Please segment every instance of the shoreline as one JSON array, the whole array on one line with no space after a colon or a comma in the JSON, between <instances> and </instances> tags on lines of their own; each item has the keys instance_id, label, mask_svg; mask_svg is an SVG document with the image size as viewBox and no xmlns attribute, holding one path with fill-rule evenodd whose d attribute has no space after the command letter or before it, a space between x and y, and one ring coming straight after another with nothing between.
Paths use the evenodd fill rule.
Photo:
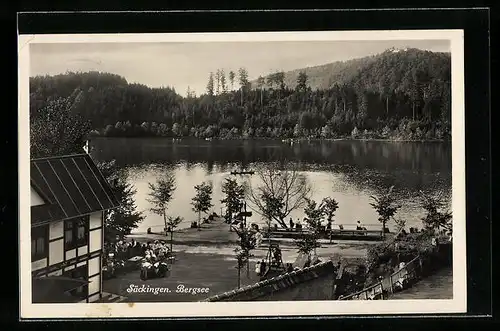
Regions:
<instances>
[{"instance_id":1,"label":"shoreline","mask_svg":"<svg viewBox=\"0 0 500 331\"><path fill-rule=\"evenodd\" d=\"M181 143L183 140L200 141L212 142L231 141L275 141L288 144L290 143L313 142L319 142L352 141L361 141L392 142L430 143L451 143L451 140L445 139L413 139L381 138L352 138L348 137L336 138L286 138L280 137L272 138L260 137L242 138L244 137L236 138L213 138L209 140L193 137L182 137L178 138L174 137L158 136L150 135L152 136L114 136L92 135L88 137L90 140L95 139L167 139L174 140Z\"/></svg>"}]
</instances>

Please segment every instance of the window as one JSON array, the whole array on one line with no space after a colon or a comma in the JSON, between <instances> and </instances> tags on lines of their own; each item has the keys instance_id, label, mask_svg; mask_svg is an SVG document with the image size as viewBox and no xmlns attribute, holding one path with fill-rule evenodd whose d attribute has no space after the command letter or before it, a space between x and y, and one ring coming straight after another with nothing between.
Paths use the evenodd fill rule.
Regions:
<instances>
[{"instance_id":1,"label":"window","mask_svg":"<svg viewBox=\"0 0 500 331\"><path fill-rule=\"evenodd\" d=\"M65 227L64 231L64 235L65 247L67 249L73 248L74 241L73 234L73 220L69 220L64 222L64 227Z\"/></svg>"},{"instance_id":2,"label":"window","mask_svg":"<svg viewBox=\"0 0 500 331\"><path fill-rule=\"evenodd\" d=\"M69 220L65 221L64 242L65 240L65 250L72 249L79 247L84 246L88 244L88 234L89 220L89 216L85 216L83 217Z\"/></svg>"},{"instance_id":3,"label":"window","mask_svg":"<svg viewBox=\"0 0 500 331\"><path fill-rule=\"evenodd\" d=\"M48 257L48 225L43 226L32 228L31 233L31 249L32 261L36 261Z\"/></svg>"},{"instance_id":4,"label":"window","mask_svg":"<svg viewBox=\"0 0 500 331\"><path fill-rule=\"evenodd\" d=\"M83 266L81 266L71 270L65 271L63 275L70 278L76 279L87 280L88 269L87 264ZM88 285L86 284L73 289L69 292L72 296L79 298L84 299L88 297Z\"/></svg>"}]
</instances>

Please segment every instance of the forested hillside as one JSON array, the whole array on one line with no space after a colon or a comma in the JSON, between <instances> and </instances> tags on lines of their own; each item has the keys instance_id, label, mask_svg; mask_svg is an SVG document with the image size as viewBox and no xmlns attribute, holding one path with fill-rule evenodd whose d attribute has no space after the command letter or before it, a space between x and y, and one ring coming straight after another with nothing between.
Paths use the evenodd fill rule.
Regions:
<instances>
[{"instance_id":1,"label":"forested hillside","mask_svg":"<svg viewBox=\"0 0 500 331\"><path fill-rule=\"evenodd\" d=\"M138 84L130 84L122 77L113 74L94 72L32 77L30 81L30 98L32 135L47 125L47 120L66 119L64 123L76 123L95 134L113 136L130 136L153 135L176 137L190 136L202 138L248 138L252 137L287 138L332 138L349 136L371 138L406 139L448 139L450 127L451 91L451 66L449 54L410 49L401 51L389 50L379 55L285 73L281 72L273 73L254 82L248 81L249 74L243 67L237 72L229 72L227 76L222 69L208 75L207 91L198 97L190 93L185 98L171 88L151 88ZM56 125L55 131L65 129L62 121ZM59 139L60 134L54 135L53 139Z\"/></svg>"}]
</instances>

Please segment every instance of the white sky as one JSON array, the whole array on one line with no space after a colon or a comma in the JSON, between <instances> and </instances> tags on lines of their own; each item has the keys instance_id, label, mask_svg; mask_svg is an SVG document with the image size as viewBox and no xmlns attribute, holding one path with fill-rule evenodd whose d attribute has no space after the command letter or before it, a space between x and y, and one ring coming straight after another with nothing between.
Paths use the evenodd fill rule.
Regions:
<instances>
[{"instance_id":1,"label":"white sky","mask_svg":"<svg viewBox=\"0 0 500 331\"><path fill-rule=\"evenodd\" d=\"M322 41L256 42L197 42L128 43L50 43L30 43L30 76L59 74L68 71L97 71L114 73L124 77L130 83L140 83L151 87L172 86L180 94L185 95L188 87L198 95L205 92L209 73L221 68L227 73L231 70L237 72L239 67L245 67L248 71L250 80L277 70L289 71L290 70L373 55L392 47L400 48L409 47L440 52L450 52L450 40L415 40L401 41L385 40L383 41Z\"/></svg>"}]
</instances>

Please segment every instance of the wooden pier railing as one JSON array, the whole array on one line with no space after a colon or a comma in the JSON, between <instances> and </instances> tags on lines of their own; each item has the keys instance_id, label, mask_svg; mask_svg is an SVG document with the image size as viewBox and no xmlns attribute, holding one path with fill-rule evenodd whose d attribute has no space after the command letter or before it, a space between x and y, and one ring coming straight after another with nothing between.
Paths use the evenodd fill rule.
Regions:
<instances>
[{"instance_id":1,"label":"wooden pier railing","mask_svg":"<svg viewBox=\"0 0 500 331\"><path fill-rule=\"evenodd\" d=\"M393 293L404 289L410 286L421 277L423 270L423 261L421 257L417 256L406 264L404 267L398 270L382 280L373 285L355 293L339 298L339 300L380 300L386 299Z\"/></svg>"}]
</instances>

